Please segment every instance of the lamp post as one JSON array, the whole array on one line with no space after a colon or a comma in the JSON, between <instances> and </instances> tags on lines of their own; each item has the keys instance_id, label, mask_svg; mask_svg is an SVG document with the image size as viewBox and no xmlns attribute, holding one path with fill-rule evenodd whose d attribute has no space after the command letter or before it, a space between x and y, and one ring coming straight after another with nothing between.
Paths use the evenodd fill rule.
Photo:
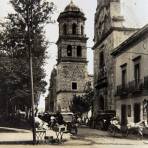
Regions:
<instances>
[{"instance_id":1,"label":"lamp post","mask_svg":"<svg viewBox=\"0 0 148 148\"><path fill-rule=\"evenodd\" d=\"M29 59L29 63L30 77L30 81L31 95L31 99L32 115L32 126L33 140L33 144L37 143L36 142L36 136L35 123L35 119L34 110L35 112L34 103L34 90L33 79L33 75L32 60L32 50L31 41L31 37L32 21L32 0L28 0L27 3L28 1L27 10L27 25L28 41L28 45Z\"/></svg>"}]
</instances>

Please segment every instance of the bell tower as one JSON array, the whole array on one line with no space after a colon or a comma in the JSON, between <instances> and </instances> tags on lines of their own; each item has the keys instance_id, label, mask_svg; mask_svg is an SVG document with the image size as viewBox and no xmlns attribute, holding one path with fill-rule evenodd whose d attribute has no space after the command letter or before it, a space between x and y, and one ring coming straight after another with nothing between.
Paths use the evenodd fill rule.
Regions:
<instances>
[{"instance_id":1,"label":"bell tower","mask_svg":"<svg viewBox=\"0 0 148 148\"><path fill-rule=\"evenodd\" d=\"M57 43L58 50L57 67L57 98L56 102L57 106L56 109L62 111L62 112L69 111L69 108L73 95L82 95L84 92L85 82L86 84L88 74L87 71L87 51L86 44L87 40L84 29L85 27L85 21L86 19L83 12L71 1L70 3L65 9L59 16L57 22L58 20L59 26L59 37Z\"/></svg>"}]
</instances>

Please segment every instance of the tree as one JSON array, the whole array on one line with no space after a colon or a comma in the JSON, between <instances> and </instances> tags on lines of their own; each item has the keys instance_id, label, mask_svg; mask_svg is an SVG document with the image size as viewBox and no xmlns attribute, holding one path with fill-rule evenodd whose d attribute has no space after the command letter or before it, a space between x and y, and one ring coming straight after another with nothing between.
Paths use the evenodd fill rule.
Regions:
<instances>
[{"instance_id":1,"label":"tree","mask_svg":"<svg viewBox=\"0 0 148 148\"><path fill-rule=\"evenodd\" d=\"M89 110L89 106L87 102L84 102L86 101L82 98L84 97L74 95L71 103L70 110L74 113L80 113L81 114L87 112Z\"/></svg>"},{"instance_id":2,"label":"tree","mask_svg":"<svg viewBox=\"0 0 148 148\"><path fill-rule=\"evenodd\" d=\"M84 95L82 96L78 96L74 95L70 106L70 110L75 113L79 113L81 114L89 111L92 105L93 101L94 92L92 88L90 87L89 86L86 90Z\"/></svg>"},{"instance_id":3,"label":"tree","mask_svg":"<svg viewBox=\"0 0 148 148\"><path fill-rule=\"evenodd\" d=\"M48 43L45 38L45 33L44 28L45 24L51 22L51 16L55 8L53 3L51 3L41 0L10 0L11 5L14 9L15 13L8 14L7 19L6 17L6 22L2 24L3 30L0 36L1 39L0 44L0 50L2 54L3 52L4 61L8 61L5 65L1 64L0 68L3 72L0 75L4 76L0 78L1 84L0 98L8 98L3 100L8 104L14 104L18 106L18 108L24 109L24 107L30 108L31 103L30 94L30 84L29 63L29 59L28 42L30 42L32 54L33 55L34 87L35 103L38 104L38 94L45 91L46 82L44 81L45 73L43 68L46 56L46 50L48 46ZM30 28L30 40L28 40L28 28ZM28 12L31 11L31 13Z\"/></svg>"}]
</instances>

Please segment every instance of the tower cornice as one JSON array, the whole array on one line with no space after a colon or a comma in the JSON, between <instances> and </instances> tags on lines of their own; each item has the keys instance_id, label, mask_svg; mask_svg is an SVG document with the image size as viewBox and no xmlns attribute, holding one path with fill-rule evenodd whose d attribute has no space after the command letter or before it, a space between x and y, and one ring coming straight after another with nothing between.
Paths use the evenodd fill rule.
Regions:
<instances>
[{"instance_id":1,"label":"tower cornice","mask_svg":"<svg viewBox=\"0 0 148 148\"><path fill-rule=\"evenodd\" d=\"M64 35L59 37L57 42L55 43L58 44L62 39L67 41L74 40L83 41L84 43L89 39L87 37L81 36L75 35L77 36L69 35Z\"/></svg>"},{"instance_id":2,"label":"tower cornice","mask_svg":"<svg viewBox=\"0 0 148 148\"><path fill-rule=\"evenodd\" d=\"M62 62L70 62L75 63L73 62L78 63L83 63L87 64L88 62L86 58L79 58L78 60L78 58L64 57L60 59L57 59L57 65Z\"/></svg>"},{"instance_id":3,"label":"tower cornice","mask_svg":"<svg viewBox=\"0 0 148 148\"><path fill-rule=\"evenodd\" d=\"M68 12L64 12L60 13L59 17L58 17L57 21L60 22L60 20L64 19L73 18L81 18L84 22L86 19L87 18L83 15L85 14L79 11L80 12L70 11Z\"/></svg>"}]
</instances>

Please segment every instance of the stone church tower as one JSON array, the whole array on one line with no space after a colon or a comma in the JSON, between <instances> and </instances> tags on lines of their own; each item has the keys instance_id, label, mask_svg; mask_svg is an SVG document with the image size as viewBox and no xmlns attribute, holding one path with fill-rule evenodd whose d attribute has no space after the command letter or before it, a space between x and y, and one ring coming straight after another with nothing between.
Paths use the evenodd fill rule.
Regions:
<instances>
[{"instance_id":1,"label":"stone church tower","mask_svg":"<svg viewBox=\"0 0 148 148\"><path fill-rule=\"evenodd\" d=\"M59 28L59 37L57 42L58 50L57 66L56 91L56 110L61 110L59 111L65 112L69 111L69 106L71 102L73 95L80 95L84 94L84 88L86 83L88 79L87 66L87 51L86 44L87 40L86 36L84 32L85 22L86 19L83 12L71 1L71 2L59 16L58 18Z\"/></svg>"}]
</instances>

